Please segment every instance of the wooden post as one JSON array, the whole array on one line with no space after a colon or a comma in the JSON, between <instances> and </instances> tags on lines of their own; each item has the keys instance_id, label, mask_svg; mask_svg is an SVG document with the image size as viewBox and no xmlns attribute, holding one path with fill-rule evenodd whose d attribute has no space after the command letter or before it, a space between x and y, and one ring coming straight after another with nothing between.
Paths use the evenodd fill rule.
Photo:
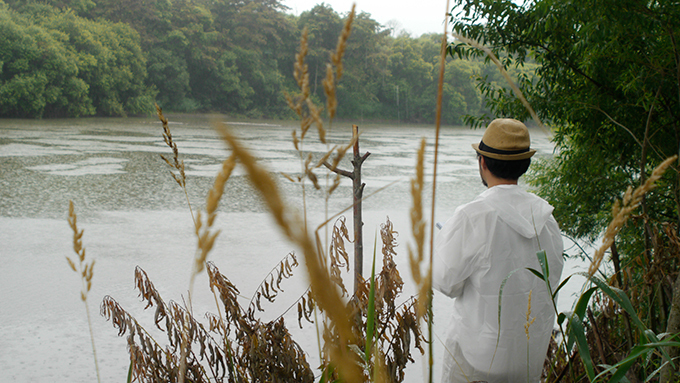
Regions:
<instances>
[{"instance_id":1,"label":"wooden post","mask_svg":"<svg viewBox=\"0 0 680 383\"><path fill-rule=\"evenodd\" d=\"M363 190L365 186L361 181L361 168L365 157L362 157L359 153L358 126L353 124L353 136L357 137L354 145L353 152L354 156L352 161L353 167L353 192L354 244L354 292L355 295L363 273L363 240L362 201Z\"/></svg>"},{"instance_id":2,"label":"wooden post","mask_svg":"<svg viewBox=\"0 0 680 383\"><path fill-rule=\"evenodd\" d=\"M358 125L352 125L353 135L356 139L353 149L353 158L351 161L353 165L353 171L351 172L331 167L329 163L324 163L325 166L335 173L345 176L353 180L353 211L354 233L354 293L355 295L363 277L363 240L362 201L363 192L365 185L361 180L361 168L363 163L370 154L368 151L364 155L360 155L358 134Z\"/></svg>"}]
</instances>

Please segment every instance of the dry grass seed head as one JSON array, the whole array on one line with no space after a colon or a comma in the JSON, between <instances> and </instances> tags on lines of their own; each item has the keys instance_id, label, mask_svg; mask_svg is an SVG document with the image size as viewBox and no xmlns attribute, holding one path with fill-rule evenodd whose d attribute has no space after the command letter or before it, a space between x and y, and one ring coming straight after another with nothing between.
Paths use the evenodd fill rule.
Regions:
<instances>
[{"instance_id":1,"label":"dry grass seed head","mask_svg":"<svg viewBox=\"0 0 680 383\"><path fill-rule=\"evenodd\" d=\"M331 59L333 63L336 67L337 74L337 78L339 81L343 74L342 58L346 49L348 39L350 35L351 31L351 27L355 17L355 10L356 4L353 4L350 12L345 23L337 44L336 48L336 52L332 54Z\"/></svg>"},{"instance_id":2,"label":"dry grass seed head","mask_svg":"<svg viewBox=\"0 0 680 383\"><path fill-rule=\"evenodd\" d=\"M321 115L322 108L318 108L309 97L306 101L309 113L312 120L316 125L319 136L320 141L324 144L326 144L326 132L323 126L323 121Z\"/></svg>"},{"instance_id":3,"label":"dry grass seed head","mask_svg":"<svg viewBox=\"0 0 680 383\"><path fill-rule=\"evenodd\" d=\"M73 203L70 199L69 204L69 211L68 222L73 232L73 251L77 254L78 266L76 264L70 257L66 256L66 259L71 269L75 272L79 272L83 285L81 292L81 301L87 301L87 295L91 289L92 284L93 272L95 262L94 258L90 263L86 263L86 249L83 247L82 238L84 230L79 230L77 226L77 217Z\"/></svg>"},{"instance_id":4,"label":"dry grass seed head","mask_svg":"<svg viewBox=\"0 0 680 383\"><path fill-rule=\"evenodd\" d=\"M298 151L300 150L299 145L299 141L297 137L297 133L296 130L292 130L292 135L294 148Z\"/></svg>"},{"instance_id":5,"label":"dry grass seed head","mask_svg":"<svg viewBox=\"0 0 680 383\"><path fill-rule=\"evenodd\" d=\"M305 62L305 58L307 54L308 50L308 31L307 27L304 27L301 37L300 42L300 48L299 52L295 54L296 61L294 65L294 77L297 82L299 88L301 89L303 98L306 99L309 94L309 80L308 67Z\"/></svg>"},{"instance_id":6,"label":"dry grass seed head","mask_svg":"<svg viewBox=\"0 0 680 383\"><path fill-rule=\"evenodd\" d=\"M592 276L598 270L606 252L613 244L616 236L630 216L630 215L640 204L644 195L648 192L654 189L656 181L659 179L670 165L677 160L677 155L668 158L656 167L648 179L641 185L633 191L629 186L623 198L623 206L616 202L612 208L613 218L605 231L602 245L595 253L593 260L587 273Z\"/></svg>"},{"instance_id":7,"label":"dry grass seed head","mask_svg":"<svg viewBox=\"0 0 680 383\"><path fill-rule=\"evenodd\" d=\"M186 187L186 178L184 162L179 160L179 155L178 148L172 137L169 127L167 118L165 118L160 107L155 103L158 117L162 124L163 131L162 134L164 141L171 149L173 153L173 160L171 161L166 157L162 155L161 156L168 166L177 170L179 174L179 177L171 171L171 174L174 180L178 183L180 187Z\"/></svg>"},{"instance_id":8,"label":"dry grass seed head","mask_svg":"<svg viewBox=\"0 0 680 383\"><path fill-rule=\"evenodd\" d=\"M424 259L424 254L425 224L423 217L422 192L424 187L424 162L425 142L424 138L417 153L416 172L416 177L411 179L411 193L413 204L410 212L412 231L415 241L416 248L408 247L410 264L413 277L416 283L420 284L422 280L421 264Z\"/></svg>"},{"instance_id":9,"label":"dry grass seed head","mask_svg":"<svg viewBox=\"0 0 680 383\"><path fill-rule=\"evenodd\" d=\"M337 150L336 155L333 160L333 164L332 162L331 167L333 169L337 168L337 167L344 157L349 149L354 147L359 138L359 135L353 132L353 136L349 143L336 149Z\"/></svg>"},{"instance_id":10,"label":"dry grass seed head","mask_svg":"<svg viewBox=\"0 0 680 383\"><path fill-rule=\"evenodd\" d=\"M235 157L232 155L223 162L220 172L216 176L213 187L208 193L206 200L206 210L208 217L207 226L210 227L213 225L216 215L216 211L224 191L224 186L229 178L236 164Z\"/></svg>"},{"instance_id":11,"label":"dry grass seed head","mask_svg":"<svg viewBox=\"0 0 680 383\"><path fill-rule=\"evenodd\" d=\"M333 120L336 114L338 102L336 95L336 82L340 80L343 74L343 69L342 58L346 49L348 39L351 32L351 28L355 15L355 4L353 4L351 11L346 20L342 31L339 37L335 52L331 54L331 64L327 64L326 71L326 76L322 81L322 82L327 100L327 107L330 120ZM336 75L334 77L333 66L335 66Z\"/></svg>"},{"instance_id":12,"label":"dry grass seed head","mask_svg":"<svg viewBox=\"0 0 680 383\"><path fill-rule=\"evenodd\" d=\"M335 80L333 72L333 68L331 64L327 64L326 69L326 77L322 81L322 83L327 100L327 107L330 120L334 119L337 109L338 102L336 97L335 86Z\"/></svg>"},{"instance_id":13,"label":"dry grass seed head","mask_svg":"<svg viewBox=\"0 0 680 383\"><path fill-rule=\"evenodd\" d=\"M411 181L411 191L413 202L413 206L411 209L411 217L412 231L416 244L415 251L410 245L408 248L409 258L412 275L419 288L418 311L418 319L424 318L431 284L431 274L429 270L424 276L422 272L424 257L425 229L426 226L423 217L422 194L424 187L424 158L426 143L422 138L420 147L417 154L416 175Z\"/></svg>"},{"instance_id":14,"label":"dry grass seed head","mask_svg":"<svg viewBox=\"0 0 680 383\"><path fill-rule=\"evenodd\" d=\"M529 329L536 319L534 316L534 318L530 318L531 312L532 290L529 291L528 299L528 303L526 315L526 322L524 326L527 339L530 339Z\"/></svg>"}]
</instances>

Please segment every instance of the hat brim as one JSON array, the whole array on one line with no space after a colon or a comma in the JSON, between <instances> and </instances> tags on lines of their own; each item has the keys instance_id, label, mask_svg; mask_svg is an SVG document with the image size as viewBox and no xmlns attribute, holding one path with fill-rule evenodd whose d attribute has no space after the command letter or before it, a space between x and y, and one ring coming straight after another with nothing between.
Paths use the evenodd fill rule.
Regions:
<instances>
[{"instance_id":1,"label":"hat brim","mask_svg":"<svg viewBox=\"0 0 680 383\"><path fill-rule=\"evenodd\" d=\"M479 144L471 144L472 148L478 153L486 157L499 160L504 160L511 161L527 159L533 156L537 151L533 149L530 149L526 152L519 153L513 154L505 154L493 153L489 152L479 149Z\"/></svg>"}]
</instances>

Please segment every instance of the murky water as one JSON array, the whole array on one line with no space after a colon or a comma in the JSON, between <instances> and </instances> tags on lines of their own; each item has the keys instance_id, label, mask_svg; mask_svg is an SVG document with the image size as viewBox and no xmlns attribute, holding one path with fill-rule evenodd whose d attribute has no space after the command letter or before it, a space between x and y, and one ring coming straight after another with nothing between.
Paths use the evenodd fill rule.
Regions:
<instances>
[{"instance_id":1,"label":"murky water","mask_svg":"<svg viewBox=\"0 0 680 383\"><path fill-rule=\"evenodd\" d=\"M112 325L97 313L102 297L110 295L148 327L153 327L152 313L144 312L132 284L135 266L144 268L166 300L182 301L188 288L189 274L196 244L191 215L184 193L174 181L160 155L172 155L162 139L160 123L154 119L21 120L0 120L0 353L0 369L6 382L92 381L96 379L84 306L79 297L80 277L69 268L64 257L73 256L72 233L66 221L69 199L74 202L88 257L96 259L92 289L88 299L103 382L123 382L129 362L125 338L118 338ZM411 203L409 178L414 174L415 154L421 137L426 137L428 165L433 163L434 128L427 126L369 125L361 126L361 152L371 152L363 167L365 236L367 249L381 222L389 216L400 235L397 260L406 284L404 298L413 292L406 259L406 244L410 241L408 216ZM216 225L222 232L209 258L239 287L246 306L250 295L275 264L295 248L282 238L241 169L237 169L225 188ZM444 221L459 206L483 191L470 143L479 141L482 132L463 128L445 127L441 133L435 220ZM171 117L171 130L187 169L188 198L194 210L202 209L214 177L228 153L206 117ZM264 121L228 121L234 131L269 170L275 172L288 205L302 209L301 189L279 174L283 172L294 176L301 170L300 159L292 144L291 132L296 122ZM266 320L285 311L307 286L302 268L297 277L285 282L285 293L261 315ZM300 331L294 309L285 316L287 323L315 365L316 339L310 324ZM194 307L195 314L217 310L204 275L196 281ZM307 185L307 213L314 226L324 220L324 197ZM333 214L351 205L351 182L346 178L330 200L328 211ZM336 123L330 135L330 145L347 143L350 136L350 124ZM552 148L544 132L532 131L533 145L541 155L550 155ZM306 139L303 149L318 158L326 149L313 131ZM447 299L435 295L435 315L446 318ZM422 362L409 369L408 381L420 381ZM447 323L436 323L435 331L443 337ZM426 189L426 206L430 206L431 183ZM432 165L425 170L431 181ZM351 211L345 214L351 228ZM340 167L351 168L348 160ZM369 270L369 259L363 269Z\"/></svg>"}]
</instances>

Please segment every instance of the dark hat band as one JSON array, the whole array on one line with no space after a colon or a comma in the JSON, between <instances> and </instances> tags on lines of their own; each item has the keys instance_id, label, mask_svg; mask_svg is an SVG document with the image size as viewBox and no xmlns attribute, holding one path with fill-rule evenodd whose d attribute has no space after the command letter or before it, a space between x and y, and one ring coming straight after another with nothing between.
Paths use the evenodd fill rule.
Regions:
<instances>
[{"instance_id":1,"label":"dark hat band","mask_svg":"<svg viewBox=\"0 0 680 383\"><path fill-rule=\"evenodd\" d=\"M485 152L503 155L511 155L525 153L529 151L530 150L529 148L517 150L502 150L493 148L486 145L482 140L479 145L479 150Z\"/></svg>"}]
</instances>

